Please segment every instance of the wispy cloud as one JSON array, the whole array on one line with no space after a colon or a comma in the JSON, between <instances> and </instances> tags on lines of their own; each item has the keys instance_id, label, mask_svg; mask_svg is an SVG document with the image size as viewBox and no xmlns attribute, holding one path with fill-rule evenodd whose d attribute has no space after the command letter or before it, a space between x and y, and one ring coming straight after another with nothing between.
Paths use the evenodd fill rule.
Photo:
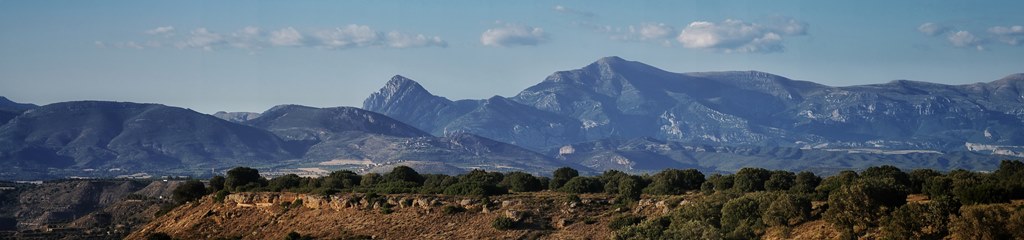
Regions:
<instances>
[{"instance_id":1,"label":"wispy cloud","mask_svg":"<svg viewBox=\"0 0 1024 240\"><path fill-rule=\"evenodd\" d=\"M594 12L584 11L572 8L566 7L562 5L557 5L552 8L552 10L553 10L560 13L572 15L582 17L592 18L597 16Z\"/></svg>"},{"instance_id":2,"label":"wispy cloud","mask_svg":"<svg viewBox=\"0 0 1024 240\"><path fill-rule=\"evenodd\" d=\"M505 24L498 27L485 30L481 35L480 40L484 46L501 47L524 46L533 46L548 41L548 35L542 28L529 26L518 24Z\"/></svg>"},{"instance_id":3,"label":"wispy cloud","mask_svg":"<svg viewBox=\"0 0 1024 240\"><path fill-rule=\"evenodd\" d=\"M953 30L955 26L947 26L935 23L928 22L923 24L918 27L918 31L927 36L934 37L944 36L944 39L952 46L962 48L972 48L981 51L987 49L987 46L1000 43L1011 46L1019 46L1024 40L1024 26L1019 25L1007 26L993 26L983 30L979 29Z\"/></svg>"},{"instance_id":4,"label":"wispy cloud","mask_svg":"<svg viewBox=\"0 0 1024 240\"><path fill-rule=\"evenodd\" d=\"M175 28L172 26L164 26L162 27L158 27L151 29L145 31L146 34L153 35L173 35Z\"/></svg>"},{"instance_id":5,"label":"wispy cloud","mask_svg":"<svg viewBox=\"0 0 1024 240\"><path fill-rule=\"evenodd\" d=\"M948 27L942 26L938 24L930 22L928 22L921 25L917 28L918 31L926 35L931 36L937 36L945 33L950 30L949 29Z\"/></svg>"},{"instance_id":6,"label":"wispy cloud","mask_svg":"<svg viewBox=\"0 0 1024 240\"><path fill-rule=\"evenodd\" d=\"M437 36L429 36L421 34L410 34L397 31L382 32L365 25L350 24L346 26L330 29L324 29L305 31L291 27L267 31L257 27L251 26L227 33L216 32L202 27L194 29L179 37L171 37L176 29L172 26L160 27L144 31L145 35L163 36L160 38L148 40L142 45L140 41L106 42L98 41L94 43L97 47L106 48L129 48L133 49L156 48L167 46L172 46L181 49L200 49L210 51L220 49L231 48L251 50L276 47L303 47L327 49L339 49L363 47L398 48L431 47L447 47L447 42Z\"/></svg>"}]
</instances>

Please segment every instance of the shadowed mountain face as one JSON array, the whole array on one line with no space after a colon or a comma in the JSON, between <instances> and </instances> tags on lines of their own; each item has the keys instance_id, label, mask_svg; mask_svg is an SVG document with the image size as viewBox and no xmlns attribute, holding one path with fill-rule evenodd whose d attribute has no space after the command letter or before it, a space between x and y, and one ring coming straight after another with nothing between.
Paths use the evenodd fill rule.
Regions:
<instances>
[{"instance_id":1,"label":"shadowed mountain face","mask_svg":"<svg viewBox=\"0 0 1024 240\"><path fill-rule=\"evenodd\" d=\"M285 150L283 141L270 133L256 128L235 124L207 115L185 109L154 104L82 101L51 104L27 111L0 128L0 162L10 167L28 169L65 168L74 169L97 168L151 169L172 168L186 168L197 169L238 165L252 165L290 158L293 154Z\"/></svg>"},{"instance_id":2,"label":"shadowed mountain face","mask_svg":"<svg viewBox=\"0 0 1024 240\"><path fill-rule=\"evenodd\" d=\"M4 97L0 96L0 125L2 125L15 117L25 111L34 108L39 107L33 104L18 103L10 100Z\"/></svg>"},{"instance_id":3,"label":"shadowed mountain face","mask_svg":"<svg viewBox=\"0 0 1024 240\"><path fill-rule=\"evenodd\" d=\"M833 148L924 149L946 151L966 151L965 145L976 144L988 146L1022 146L1024 140L1024 74L1016 74L993 82L964 85L948 85L908 81L895 81L884 84L843 87L832 87L804 81L798 81L762 72L670 73L642 63L607 57L580 69L553 73L542 82L523 91L511 98L494 97L487 100L465 100L453 102L431 94L410 80L392 81L364 102L364 109L380 112L402 121L423 123L418 127L435 134L456 130L468 132L541 151L579 142L597 141L609 138L634 138L651 137L655 139L698 144L776 146L782 147ZM404 101L406 94L419 99L439 99L440 104L426 101ZM507 104L484 104L499 101ZM415 112L425 113L416 115L403 114Z\"/></svg>"},{"instance_id":4,"label":"shadowed mountain face","mask_svg":"<svg viewBox=\"0 0 1024 240\"><path fill-rule=\"evenodd\" d=\"M344 168L356 168L367 171L387 171L398 165L414 166L419 171L427 173L443 173L456 174L476 168L504 171L514 170L546 174L561 166L579 166L569 163L562 163L540 154L509 144L466 133L451 133L439 138L383 115L353 107L320 108L292 105L283 105L275 107L244 123L273 132L303 153L302 162L311 167Z\"/></svg>"}]
</instances>

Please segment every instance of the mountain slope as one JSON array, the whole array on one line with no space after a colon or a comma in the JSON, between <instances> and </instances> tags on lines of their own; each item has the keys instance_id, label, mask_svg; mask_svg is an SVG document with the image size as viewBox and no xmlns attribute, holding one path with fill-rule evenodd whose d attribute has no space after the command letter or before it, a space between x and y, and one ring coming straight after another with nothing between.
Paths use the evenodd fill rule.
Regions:
<instances>
[{"instance_id":1,"label":"mountain slope","mask_svg":"<svg viewBox=\"0 0 1024 240\"><path fill-rule=\"evenodd\" d=\"M5 97L0 96L0 125L2 125L15 117L25 111L34 108L39 107L33 104L18 103L10 100Z\"/></svg>"},{"instance_id":2,"label":"mountain slope","mask_svg":"<svg viewBox=\"0 0 1024 240\"><path fill-rule=\"evenodd\" d=\"M569 163L561 163L542 155L517 146L466 133L451 133L441 137L436 137L381 114L351 107L317 108L293 105L283 105L272 108L246 124L268 130L302 149L303 155L300 162L295 167L310 167L334 169L354 169L364 171L387 171L398 165L410 165L425 173L443 173L456 174L477 168L492 170L511 171L515 170L536 173L549 173L556 168L564 166L579 166Z\"/></svg>"},{"instance_id":3,"label":"mountain slope","mask_svg":"<svg viewBox=\"0 0 1024 240\"><path fill-rule=\"evenodd\" d=\"M408 121L444 119L443 123L422 124L423 129L436 134L456 129L538 150L555 149L569 144L615 138L641 138L645 137L696 144L828 148L918 149L950 152L970 150L964 145L1024 146L1024 78L1024 74L1016 74L991 82L962 85L948 85L900 80L884 84L836 87L796 80L761 72L718 72L672 73L642 63L607 56L580 69L556 72L541 82L508 99L520 104L489 110L482 105L504 98L455 101L475 103L470 110L434 111L438 105L413 101L384 101L380 99L404 99L403 91L387 91L387 86L367 100L363 108ZM431 112L430 118L407 118L399 112ZM523 134L515 129L534 129L539 133ZM456 103L430 94L431 99L443 99L445 103ZM413 96L424 96L425 89ZM552 130L556 122L564 125Z\"/></svg>"},{"instance_id":4,"label":"mountain slope","mask_svg":"<svg viewBox=\"0 0 1024 240\"><path fill-rule=\"evenodd\" d=\"M198 169L267 163L291 157L292 153L285 150L283 141L267 131L232 123L207 115L185 109L154 104L82 101L46 105L26 112L0 128L0 162L13 168L34 169L58 168L81 169L85 168L151 170L165 168Z\"/></svg>"}]
</instances>

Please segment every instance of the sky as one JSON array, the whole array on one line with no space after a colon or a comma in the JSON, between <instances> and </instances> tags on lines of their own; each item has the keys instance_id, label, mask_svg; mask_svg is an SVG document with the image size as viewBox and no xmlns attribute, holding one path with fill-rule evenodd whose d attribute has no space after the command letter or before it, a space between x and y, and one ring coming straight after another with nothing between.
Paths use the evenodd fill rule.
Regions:
<instances>
[{"instance_id":1,"label":"sky","mask_svg":"<svg viewBox=\"0 0 1024 240\"><path fill-rule=\"evenodd\" d=\"M834 86L882 83L902 79L952 84L987 82L1024 70L1024 1L467 1L18 1L0 0L0 94L13 100L43 105L62 101L95 100L158 103L204 112L229 111L261 112L278 104L298 104L317 107L358 106L396 74L414 79L434 94L454 99L482 99L496 95L509 96L538 83L553 72L576 69L607 56L618 56L674 72L753 70Z\"/></svg>"}]
</instances>

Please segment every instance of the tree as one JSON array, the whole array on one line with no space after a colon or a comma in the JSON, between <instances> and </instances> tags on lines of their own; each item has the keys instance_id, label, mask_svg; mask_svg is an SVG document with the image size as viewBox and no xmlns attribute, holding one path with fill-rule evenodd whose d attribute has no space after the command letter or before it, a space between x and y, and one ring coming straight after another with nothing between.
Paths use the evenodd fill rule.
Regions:
<instances>
[{"instance_id":1,"label":"tree","mask_svg":"<svg viewBox=\"0 0 1024 240\"><path fill-rule=\"evenodd\" d=\"M272 179L269 181L269 185L270 191L278 191L289 190L297 188L301 185L302 179L298 175L294 174L287 174Z\"/></svg>"},{"instance_id":2,"label":"tree","mask_svg":"<svg viewBox=\"0 0 1024 240\"><path fill-rule=\"evenodd\" d=\"M478 169L474 169L469 172L464 174L459 177L459 182L474 182L487 185L497 185L503 180L504 176L501 172L488 172L484 170Z\"/></svg>"},{"instance_id":3,"label":"tree","mask_svg":"<svg viewBox=\"0 0 1024 240\"><path fill-rule=\"evenodd\" d=\"M666 195L676 195L681 194L689 190L697 190L705 180L704 175L695 169L677 170L679 169L666 169L653 176L653 180L646 190L649 194Z\"/></svg>"},{"instance_id":4,"label":"tree","mask_svg":"<svg viewBox=\"0 0 1024 240\"><path fill-rule=\"evenodd\" d=\"M806 197L798 195L785 193L780 193L768 202L767 208L762 210L762 221L768 226L793 226L810 219L812 207L810 199Z\"/></svg>"},{"instance_id":5,"label":"tree","mask_svg":"<svg viewBox=\"0 0 1024 240\"><path fill-rule=\"evenodd\" d=\"M910 193L923 193L924 186L928 180L932 178L937 176L941 176L942 174L932 169L914 169L909 174L911 186Z\"/></svg>"},{"instance_id":6,"label":"tree","mask_svg":"<svg viewBox=\"0 0 1024 240\"><path fill-rule=\"evenodd\" d=\"M734 189L735 189L741 192L748 192L761 191L765 190L764 184L770 177L772 173L768 170L761 168L743 168L734 175Z\"/></svg>"},{"instance_id":7,"label":"tree","mask_svg":"<svg viewBox=\"0 0 1024 240\"><path fill-rule=\"evenodd\" d=\"M859 234L878 225L878 220L887 215L898 206L905 204L907 193L899 187L877 179L865 179L854 184L844 185L829 195L828 200L828 208L822 216L826 221L838 227L844 232L850 234Z\"/></svg>"},{"instance_id":8,"label":"tree","mask_svg":"<svg viewBox=\"0 0 1024 240\"><path fill-rule=\"evenodd\" d=\"M596 179L588 177L577 176L571 179L563 185L559 190L563 192L578 194L583 193L598 193L603 192L604 188L600 181Z\"/></svg>"},{"instance_id":9,"label":"tree","mask_svg":"<svg viewBox=\"0 0 1024 240\"><path fill-rule=\"evenodd\" d=\"M515 192L529 192L540 191L543 187L538 179L532 175L524 172L512 172L507 174L499 185L508 189Z\"/></svg>"},{"instance_id":10,"label":"tree","mask_svg":"<svg viewBox=\"0 0 1024 240\"><path fill-rule=\"evenodd\" d=\"M363 187L372 187L377 184L383 181L383 177L380 174L376 173L366 173L361 177L360 182L360 186Z\"/></svg>"},{"instance_id":11,"label":"tree","mask_svg":"<svg viewBox=\"0 0 1024 240\"><path fill-rule=\"evenodd\" d=\"M912 184L909 175L898 168L890 165L883 165L881 166L876 166L870 167L863 171L860 176L863 179L878 179L888 184L893 185L908 192L911 191Z\"/></svg>"},{"instance_id":12,"label":"tree","mask_svg":"<svg viewBox=\"0 0 1024 240\"><path fill-rule=\"evenodd\" d=\"M899 207L889 216L882 220L881 234L883 239L944 239L948 233L949 215L958 213L959 205L948 196L944 196L925 203L909 203Z\"/></svg>"},{"instance_id":13,"label":"tree","mask_svg":"<svg viewBox=\"0 0 1024 240\"><path fill-rule=\"evenodd\" d=\"M713 186L714 190L719 191L723 191L728 190L733 188L734 184L734 175L722 175L717 173L711 175L706 182L710 182Z\"/></svg>"},{"instance_id":14,"label":"tree","mask_svg":"<svg viewBox=\"0 0 1024 240\"><path fill-rule=\"evenodd\" d=\"M796 175L791 172L785 171L773 171L771 175L768 180L764 184L765 190L770 191L785 191L790 189L794 184Z\"/></svg>"},{"instance_id":15,"label":"tree","mask_svg":"<svg viewBox=\"0 0 1024 240\"><path fill-rule=\"evenodd\" d=\"M604 193L611 194L617 194L619 187L620 183L619 183L622 179L630 177L629 175L620 171L616 170L606 170L602 175L597 178L604 183Z\"/></svg>"},{"instance_id":16,"label":"tree","mask_svg":"<svg viewBox=\"0 0 1024 240\"><path fill-rule=\"evenodd\" d=\"M1011 214L1004 206L996 205L975 205L961 207L959 216L954 215L951 219L950 224L950 231L952 239L1020 239L1020 237L1024 237L1024 233L1018 232L1010 232L1008 228L1016 224L1009 224Z\"/></svg>"},{"instance_id":17,"label":"tree","mask_svg":"<svg viewBox=\"0 0 1024 240\"><path fill-rule=\"evenodd\" d=\"M640 200L643 188L642 184L642 180L635 176L628 176L617 181L619 185L617 190L619 199L631 202Z\"/></svg>"},{"instance_id":18,"label":"tree","mask_svg":"<svg viewBox=\"0 0 1024 240\"><path fill-rule=\"evenodd\" d=\"M334 171L324 178L324 186L328 188L343 189L349 189L360 185L361 180L361 176L351 171L347 170L342 170L338 171Z\"/></svg>"},{"instance_id":19,"label":"tree","mask_svg":"<svg viewBox=\"0 0 1024 240\"><path fill-rule=\"evenodd\" d=\"M225 187L225 178L222 176L217 175L219 176L213 176L209 181L210 187L209 185L210 191L208 192L216 192L224 189Z\"/></svg>"},{"instance_id":20,"label":"tree","mask_svg":"<svg viewBox=\"0 0 1024 240\"><path fill-rule=\"evenodd\" d=\"M816 191L815 199L820 200L827 200L833 191L837 190L843 186L853 184L859 177L857 173L849 170L845 170L840 172L836 175L830 176L822 180L818 187L815 189Z\"/></svg>"},{"instance_id":21,"label":"tree","mask_svg":"<svg viewBox=\"0 0 1024 240\"><path fill-rule=\"evenodd\" d=\"M1017 160L1002 160L999 167L993 174L993 177L1005 188L1010 198L1017 199L1024 198L1024 162Z\"/></svg>"},{"instance_id":22,"label":"tree","mask_svg":"<svg viewBox=\"0 0 1024 240\"><path fill-rule=\"evenodd\" d=\"M420 190L421 193L432 194L438 194L443 193L446 188L457 183L459 178L441 174L425 174L424 176L425 180Z\"/></svg>"},{"instance_id":23,"label":"tree","mask_svg":"<svg viewBox=\"0 0 1024 240\"><path fill-rule=\"evenodd\" d=\"M407 182L416 183L416 185L420 185L423 183L424 179L420 174L413 169L407 166L398 166L393 168L391 172L390 172L384 176L385 181L392 182Z\"/></svg>"},{"instance_id":24,"label":"tree","mask_svg":"<svg viewBox=\"0 0 1024 240\"><path fill-rule=\"evenodd\" d=\"M556 190L560 189L563 185L571 179L580 175L577 170L567 167L557 168L553 173L553 177L550 181L549 189Z\"/></svg>"},{"instance_id":25,"label":"tree","mask_svg":"<svg viewBox=\"0 0 1024 240\"><path fill-rule=\"evenodd\" d=\"M731 238L738 239L751 239L756 238L755 232L764 227L761 214L760 202L755 195L747 195L728 201L722 208L722 215L721 222L722 232Z\"/></svg>"},{"instance_id":26,"label":"tree","mask_svg":"<svg viewBox=\"0 0 1024 240\"><path fill-rule=\"evenodd\" d=\"M797 193L813 193L819 184L821 183L822 179L811 172L804 171L797 174L794 182L794 186L790 190Z\"/></svg>"},{"instance_id":27,"label":"tree","mask_svg":"<svg viewBox=\"0 0 1024 240\"><path fill-rule=\"evenodd\" d=\"M189 180L175 188L172 192L172 199L176 202L183 203L196 200L207 194L207 190L205 186L202 182L195 180Z\"/></svg>"},{"instance_id":28,"label":"tree","mask_svg":"<svg viewBox=\"0 0 1024 240\"><path fill-rule=\"evenodd\" d=\"M953 182L952 178L945 176L934 176L925 181L922 187L922 193L923 193L929 196L929 198L936 198L942 196L952 196Z\"/></svg>"},{"instance_id":29,"label":"tree","mask_svg":"<svg viewBox=\"0 0 1024 240\"><path fill-rule=\"evenodd\" d=\"M264 186L266 181L259 173L256 169L244 167L237 167L228 171L225 181L225 188L232 191L241 191L252 190Z\"/></svg>"}]
</instances>

